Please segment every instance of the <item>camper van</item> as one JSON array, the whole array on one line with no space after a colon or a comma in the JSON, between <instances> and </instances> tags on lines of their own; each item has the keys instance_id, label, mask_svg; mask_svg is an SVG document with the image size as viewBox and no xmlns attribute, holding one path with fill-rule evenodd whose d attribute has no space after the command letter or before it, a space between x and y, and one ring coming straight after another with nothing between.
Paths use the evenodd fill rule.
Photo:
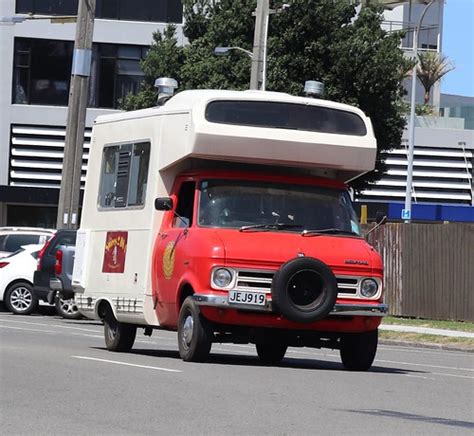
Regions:
<instances>
[{"instance_id":1,"label":"camper van","mask_svg":"<svg viewBox=\"0 0 474 436\"><path fill-rule=\"evenodd\" d=\"M260 359L267 364L279 364L289 346L339 349L343 366L350 370L368 370L377 350L378 327L388 307L383 303L383 267L379 254L364 240L345 182L374 168L376 143L370 120L358 108L334 102L271 92L253 91L190 90L180 92L154 108L98 117L93 128L80 231L77 236L73 282L78 307L85 317L103 320L106 349L113 351L130 351L139 328L148 336L155 329L176 330L180 356L184 361L206 361L213 343L253 343Z\"/></svg>"}]
</instances>

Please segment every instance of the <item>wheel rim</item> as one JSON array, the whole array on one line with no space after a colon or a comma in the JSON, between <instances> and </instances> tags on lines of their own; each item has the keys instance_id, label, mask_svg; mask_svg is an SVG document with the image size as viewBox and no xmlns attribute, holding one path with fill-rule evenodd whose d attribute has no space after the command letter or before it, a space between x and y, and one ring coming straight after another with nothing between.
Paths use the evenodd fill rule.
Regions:
<instances>
[{"instance_id":1,"label":"wheel rim","mask_svg":"<svg viewBox=\"0 0 474 436\"><path fill-rule=\"evenodd\" d=\"M23 286L15 288L11 293L10 298L10 303L13 309L20 312L25 311L30 307L33 301L33 297L31 291L27 288Z\"/></svg>"},{"instance_id":2,"label":"wheel rim","mask_svg":"<svg viewBox=\"0 0 474 436\"><path fill-rule=\"evenodd\" d=\"M189 349L192 341L193 335L194 326L194 322L193 318L191 314L188 314L185 319L183 325L182 344L185 349Z\"/></svg>"},{"instance_id":3,"label":"wheel rim","mask_svg":"<svg viewBox=\"0 0 474 436\"><path fill-rule=\"evenodd\" d=\"M66 299L59 298L59 304L62 312L67 313L65 314L73 315L77 313L78 312L78 308L76 303L75 302L74 298Z\"/></svg>"},{"instance_id":4,"label":"wheel rim","mask_svg":"<svg viewBox=\"0 0 474 436\"><path fill-rule=\"evenodd\" d=\"M106 320L107 331L107 335L110 341L113 341L117 335L118 327L118 323L113 320L108 320L107 322Z\"/></svg>"}]
</instances>

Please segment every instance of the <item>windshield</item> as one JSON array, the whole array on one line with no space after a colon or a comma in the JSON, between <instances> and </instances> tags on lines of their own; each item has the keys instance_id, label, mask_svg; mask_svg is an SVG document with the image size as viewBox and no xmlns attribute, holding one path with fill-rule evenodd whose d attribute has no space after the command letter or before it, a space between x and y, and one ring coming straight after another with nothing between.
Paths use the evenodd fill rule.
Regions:
<instances>
[{"instance_id":1,"label":"windshield","mask_svg":"<svg viewBox=\"0 0 474 436\"><path fill-rule=\"evenodd\" d=\"M309 185L298 185L260 181L222 180L205 180L200 183L200 195L198 217L198 226L225 228L236 228L242 231L251 230L257 231L278 230L296 232L325 230L331 233L361 234L358 220L346 191Z\"/></svg>"}]
</instances>

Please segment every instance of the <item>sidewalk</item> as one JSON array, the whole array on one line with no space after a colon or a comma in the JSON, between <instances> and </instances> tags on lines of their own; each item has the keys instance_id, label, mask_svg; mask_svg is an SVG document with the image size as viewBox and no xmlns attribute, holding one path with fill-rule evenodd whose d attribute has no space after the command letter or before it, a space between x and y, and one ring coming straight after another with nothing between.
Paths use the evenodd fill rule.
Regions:
<instances>
[{"instance_id":1,"label":"sidewalk","mask_svg":"<svg viewBox=\"0 0 474 436\"><path fill-rule=\"evenodd\" d=\"M452 337L463 338L469 338L474 339L474 333L470 332L459 331L453 330L441 329L422 327L411 326L397 325L385 325L383 324L379 326L379 330L391 331L411 333L426 334L431 335Z\"/></svg>"}]
</instances>

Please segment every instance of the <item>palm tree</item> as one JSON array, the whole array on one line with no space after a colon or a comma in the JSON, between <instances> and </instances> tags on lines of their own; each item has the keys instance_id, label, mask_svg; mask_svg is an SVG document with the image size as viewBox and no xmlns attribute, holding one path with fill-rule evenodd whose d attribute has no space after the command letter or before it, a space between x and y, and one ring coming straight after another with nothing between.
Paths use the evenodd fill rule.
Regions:
<instances>
[{"instance_id":1,"label":"palm tree","mask_svg":"<svg viewBox=\"0 0 474 436\"><path fill-rule=\"evenodd\" d=\"M434 84L439 81L442 77L455 68L452 63L445 55L429 51L420 53L418 57L419 61L417 68L417 76L423 86L425 91L424 98L424 104L427 105L430 99L430 91Z\"/></svg>"}]
</instances>

